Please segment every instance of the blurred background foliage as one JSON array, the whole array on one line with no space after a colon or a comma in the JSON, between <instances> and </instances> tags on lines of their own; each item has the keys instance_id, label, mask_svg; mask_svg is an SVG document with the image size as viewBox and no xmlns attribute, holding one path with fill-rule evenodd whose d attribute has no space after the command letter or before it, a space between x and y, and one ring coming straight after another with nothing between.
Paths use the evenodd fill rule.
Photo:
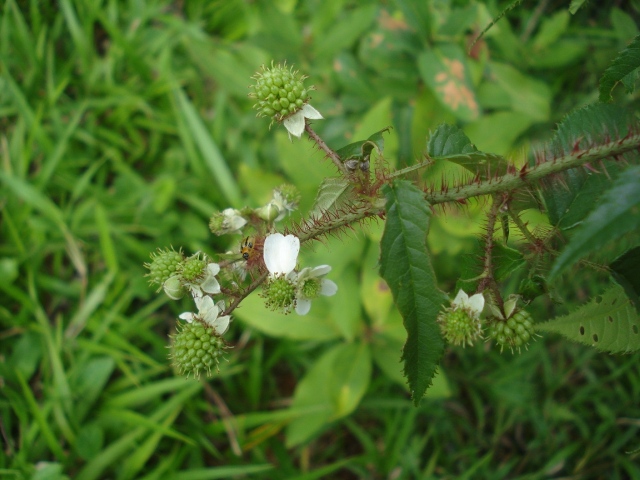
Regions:
<instances>
[{"instance_id":1,"label":"blurred background foliage","mask_svg":"<svg viewBox=\"0 0 640 480\"><path fill-rule=\"evenodd\" d=\"M168 335L174 333L177 315L190 308L189 301L170 303L147 285L143 264L158 246L215 254L239 247L240 238L213 237L206 228L211 212L228 207L259 206L270 200L271 190L287 180L300 188L303 198L297 220L310 209L320 181L335 172L308 140L288 141L285 130L256 117L247 94L251 76L261 64L286 61L309 76L316 89L311 103L326 117L313 126L334 150L392 125L385 139L384 161L392 168L411 164L422 157L428 132L442 122L458 123L480 150L508 155L517 163L551 134L554 124L573 108L597 100L598 79L613 57L638 33L639 1L589 2L571 16L567 2L542 0L517 6L472 47L473 38L511 2L435 0L353 1L339 0L279 1L59 0L5 0L0 13L0 209L0 432L3 444L0 467L3 478L73 479L344 478L640 478L634 450L640 447L640 373L636 356L611 357L549 337L517 356L480 346L448 352L439 375L419 408L412 407L398 362L405 334L386 287L376 275L381 221L332 237L303 252L305 265L331 263L339 295L314 304L308 317L284 316L265 311L255 293L238 309L228 338L234 347L217 375L203 382L176 377L167 360ZM466 208L437 211L428 240L442 289L451 292L460 273L461 255L471 252L482 227L482 201ZM583 302L598 289L595 280L558 293L570 302ZM571 306L539 302L530 310L540 321ZM458 169L435 167L426 174L434 181L459 178ZM617 101L637 103L637 97L616 89Z\"/></svg>"}]
</instances>

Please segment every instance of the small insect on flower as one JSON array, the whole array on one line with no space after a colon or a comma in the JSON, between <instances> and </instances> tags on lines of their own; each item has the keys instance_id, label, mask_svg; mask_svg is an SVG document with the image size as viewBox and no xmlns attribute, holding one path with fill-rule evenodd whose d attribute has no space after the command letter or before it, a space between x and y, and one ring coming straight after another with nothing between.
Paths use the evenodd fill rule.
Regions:
<instances>
[{"instance_id":1,"label":"small insect on flower","mask_svg":"<svg viewBox=\"0 0 640 480\"><path fill-rule=\"evenodd\" d=\"M253 254L254 252L254 242L250 237L246 237L244 241L242 242L240 251L241 255L244 259L248 261Z\"/></svg>"}]
</instances>

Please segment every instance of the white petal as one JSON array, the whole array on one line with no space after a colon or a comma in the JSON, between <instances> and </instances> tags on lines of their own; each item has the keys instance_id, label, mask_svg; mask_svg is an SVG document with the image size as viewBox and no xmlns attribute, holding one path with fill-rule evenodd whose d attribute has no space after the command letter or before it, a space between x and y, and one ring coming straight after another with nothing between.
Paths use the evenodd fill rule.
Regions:
<instances>
[{"instance_id":1,"label":"white petal","mask_svg":"<svg viewBox=\"0 0 640 480\"><path fill-rule=\"evenodd\" d=\"M305 104L302 108L301 110L306 118L313 119L323 119L323 117L315 108L308 104Z\"/></svg>"},{"instance_id":2,"label":"white petal","mask_svg":"<svg viewBox=\"0 0 640 480\"><path fill-rule=\"evenodd\" d=\"M302 110L301 110L284 119L283 123L288 132L293 135L297 137L301 137L305 127L305 117Z\"/></svg>"},{"instance_id":3,"label":"white petal","mask_svg":"<svg viewBox=\"0 0 640 480\"><path fill-rule=\"evenodd\" d=\"M327 274L331 271L332 267L328 265L320 265L322 266L315 267L311 272L310 276L313 277L318 277L323 276Z\"/></svg>"},{"instance_id":4,"label":"white petal","mask_svg":"<svg viewBox=\"0 0 640 480\"><path fill-rule=\"evenodd\" d=\"M214 305L213 301L210 296L205 298L209 301L203 301L200 306L199 315L205 323L209 323L209 324L217 318L219 314L219 308L215 305Z\"/></svg>"},{"instance_id":5,"label":"white petal","mask_svg":"<svg viewBox=\"0 0 640 480\"><path fill-rule=\"evenodd\" d=\"M195 315L191 312L185 312L181 314L180 313L179 318L188 322L188 323L192 323L192 322L195 317Z\"/></svg>"},{"instance_id":6,"label":"white petal","mask_svg":"<svg viewBox=\"0 0 640 480\"><path fill-rule=\"evenodd\" d=\"M474 312L477 318L481 314L484 307L485 300L482 294L478 293L470 297L466 305Z\"/></svg>"},{"instance_id":7,"label":"white petal","mask_svg":"<svg viewBox=\"0 0 640 480\"><path fill-rule=\"evenodd\" d=\"M326 296L332 296L336 294L338 290L338 286L332 281L327 279L323 279L321 282L321 287L320 294Z\"/></svg>"},{"instance_id":8,"label":"white petal","mask_svg":"<svg viewBox=\"0 0 640 480\"><path fill-rule=\"evenodd\" d=\"M222 317L218 317L215 321L210 324L213 328L216 333L221 336L227 331L229 326L231 317L230 314Z\"/></svg>"},{"instance_id":9,"label":"white petal","mask_svg":"<svg viewBox=\"0 0 640 480\"><path fill-rule=\"evenodd\" d=\"M194 300L199 312L210 309L213 305L213 300L212 298L208 296L194 295Z\"/></svg>"},{"instance_id":10,"label":"white petal","mask_svg":"<svg viewBox=\"0 0 640 480\"><path fill-rule=\"evenodd\" d=\"M310 310L311 305L311 301L307 299L297 299L296 304L295 310L298 315L306 315Z\"/></svg>"},{"instance_id":11,"label":"white petal","mask_svg":"<svg viewBox=\"0 0 640 480\"><path fill-rule=\"evenodd\" d=\"M221 291L219 283L215 277L210 275L201 283L200 287L204 292L212 294L220 293Z\"/></svg>"},{"instance_id":12,"label":"white petal","mask_svg":"<svg viewBox=\"0 0 640 480\"><path fill-rule=\"evenodd\" d=\"M281 274L288 274L295 268L300 247L300 243L299 238L293 235L289 235L285 236L278 233L267 236L264 245L264 251L263 255L266 267L272 275Z\"/></svg>"},{"instance_id":13,"label":"white petal","mask_svg":"<svg viewBox=\"0 0 640 480\"><path fill-rule=\"evenodd\" d=\"M215 276L220 272L220 268L219 264L215 263L209 263L206 268L208 276L209 275Z\"/></svg>"},{"instance_id":14,"label":"white petal","mask_svg":"<svg viewBox=\"0 0 640 480\"><path fill-rule=\"evenodd\" d=\"M453 308L454 307L463 306L468 302L469 298L467 294L461 288L452 303Z\"/></svg>"}]
</instances>

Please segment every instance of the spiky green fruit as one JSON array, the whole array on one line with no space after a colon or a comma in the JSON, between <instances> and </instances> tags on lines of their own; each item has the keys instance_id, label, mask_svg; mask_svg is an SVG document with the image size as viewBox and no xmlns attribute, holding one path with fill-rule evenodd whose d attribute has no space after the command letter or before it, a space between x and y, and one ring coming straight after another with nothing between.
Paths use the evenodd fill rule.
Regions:
<instances>
[{"instance_id":1,"label":"spiky green fruit","mask_svg":"<svg viewBox=\"0 0 640 480\"><path fill-rule=\"evenodd\" d=\"M162 250L160 249L156 252L151 254L152 263L146 263L144 266L150 271L147 275L151 284L161 285L174 275L181 264L184 260L184 256L181 251L176 252L173 248Z\"/></svg>"},{"instance_id":2,"label":"spiky green fruit","mask_svg":"<svg viewBox=\"0 0 640 480\"><path fill-rule=\"evenodd\" d=\"M481 338L482 332L481 322L478 316L474 315L470 315L467 309L449 310L442 312L438 315L437 320L442 334L447 342L456 346L464 346L468 345L472 346L477 339Z\"/></svg>"},{"instance_id":3,"label":"spiky green fruit","mask_svg":"<svg viewBox=\"0 0 640 480\"><path fill-rule=\"evenodd\" d=\"M172 351L170 355L174 365L182 375L188 376L192 375L197 379L203 371L207 376L211 376L211 367L215 366L217 370L220 358L227 347L223 339L212 333L212 331L197 321L190 323L184 323L178 326L178 330L176 334L172 336L173 340L171 347Z\"/></svg>"},{"instance_id":4,"label":"spiky green fruit","mask_svg":"<svg viewBox=\"0 0 640 480\"><path fill-rule=\"evenodd\" d=\"M307 77L287 66L272 63L271 67L262 66L260 71L252 77L256 83L250 86L251 91L249 96L257 101L254 106L258 111L258 116L270 117L278 122L300 110L310 99L308 93L313 87L305 88L303 82Z\"/></svg>"},{"instance_id":5,"label":"spiky green fruit","mask_svg":"<svg viewBox=\"0 0 640 480\"><path fill-rule=\"evenodd\" d=\"M199 253L198 253L186 259L180 270L181 278L188 283L194 283L203 278L206 273L205 269L208 263L208 259Z\"/></svg>"},{"instance_id":6,"label":"spiky green fruit","mask_svg":"<svg viewBox=\"0 0 640 480\"><path fill-rule=\"evenodd\" d=\"M526 348L530 341L536 336L531 315L526 310L519 310L506 321L501 320L497 320L492 323L489 328L489 338L493 339L500 348L501 352L506 347L510 348L512 352L516 349L520 352L522 347Z\"/></svg>"},{"instance_id":7,"label":"spiky green fruit","mask_svg":"<svg viewBox=\"0 0 640 480\"><path fill-rule=\"evenodd\" d=\"M284 313L289 313L294 306L296 295L296 286L288 279L284 275L270 279L263 287L263 291L261 296L265 299L265 305L269 308L275 311L280 311Z\"/></svg>"}]
</instances>

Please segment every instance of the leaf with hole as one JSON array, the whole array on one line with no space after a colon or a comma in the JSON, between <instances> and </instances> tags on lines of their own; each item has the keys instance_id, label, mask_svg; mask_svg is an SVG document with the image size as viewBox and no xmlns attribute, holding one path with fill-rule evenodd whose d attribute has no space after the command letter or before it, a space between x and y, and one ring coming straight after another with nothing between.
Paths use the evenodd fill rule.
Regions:
<instances>
[{"instance_id":1,"label":"leaf with hole","mask_svg":"<svg viewBox=\"0 0 640 480\"><path fill-rule=\"evenodd\" d=\"M569 339L611 353L630 353L640 349L640 318L634 306L626 295L622 287L616 285L610 288L600 296L568 315L554 319L544 323L535 325L536 331L559 333Z\"/></svg>"}]
</instances>

